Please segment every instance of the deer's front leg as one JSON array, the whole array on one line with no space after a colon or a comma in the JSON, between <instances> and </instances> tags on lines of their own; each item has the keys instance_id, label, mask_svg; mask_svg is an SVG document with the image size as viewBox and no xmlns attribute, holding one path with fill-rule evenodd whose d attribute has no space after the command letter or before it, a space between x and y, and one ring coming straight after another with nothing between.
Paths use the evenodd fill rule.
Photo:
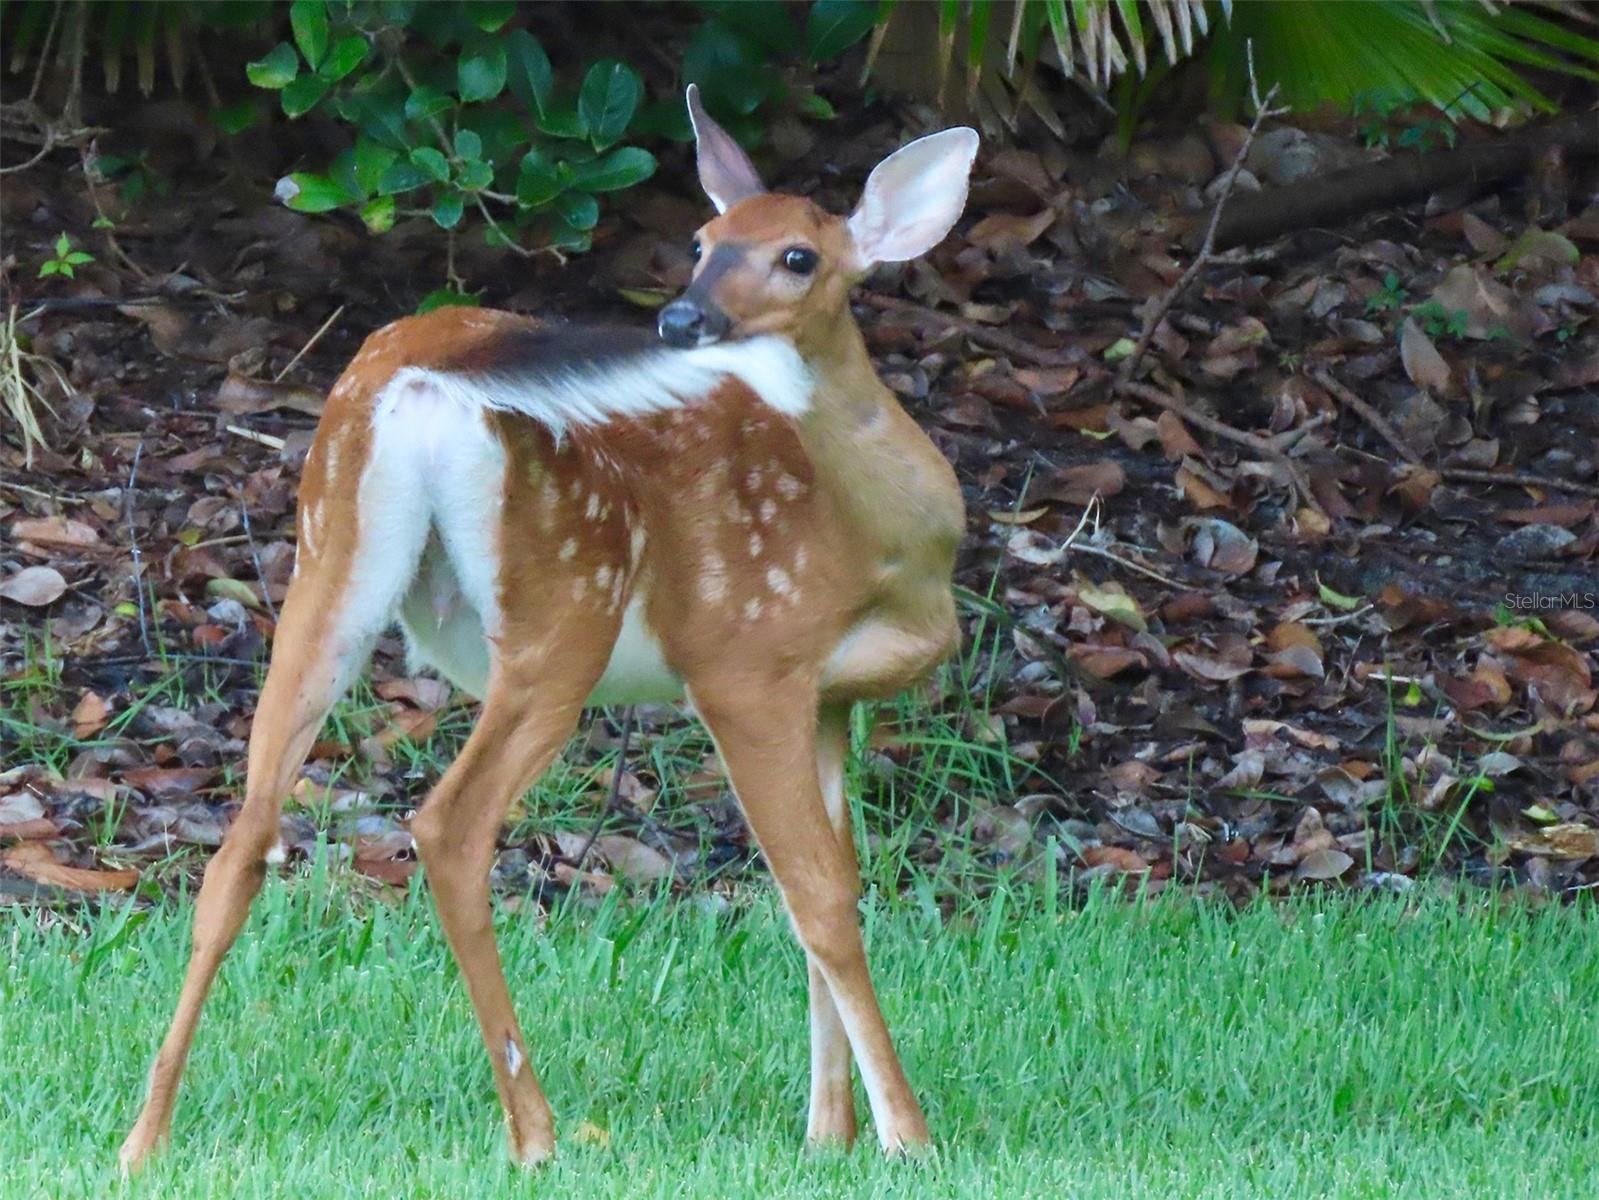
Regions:
<instances>
[{"instance_id":1,"label":"deer's front leg","mask_svg":"<svg viewBox=\"0 0 1599 1200\"><path fill-rule=\"evenodd\" d=\"M815 972L820 975L861 1070L880 1141L890 1153L927 1143L927 1126L895 1052L872 985L858 925L858 875L852 849L848 851L829 817L817 772L817 695L814 686L792 679L766 679L742 674L692 680L689 688L693 702L716 740L742 807L781 890L798 937ZM842 1121L837 1048L826 1041L829 1027L824 1010L818 1023L824 1037L820 1055L812 1063L822 1065L824 1080L823 1116ZM843 1094L847 1094L848 1072L845 1060Z\"/></svg>"},{"instance_id":2,"label":"deer's front leg","mask_svg":"<svg viewBox=\"0 0 1599 1200\"><path fill-rule=\"evenodd\" d=\"M808 963L811 1048L811 1084L807 1139L814 1144L841 1143L846 1146L853 1144L857 1131L848 1036L824 974L814 958ZM844 782L849 736L849 705L824 705L818 717L816 762L827 817L851 871L856 871L856 859Z\"/></svg>"}]
</instances>

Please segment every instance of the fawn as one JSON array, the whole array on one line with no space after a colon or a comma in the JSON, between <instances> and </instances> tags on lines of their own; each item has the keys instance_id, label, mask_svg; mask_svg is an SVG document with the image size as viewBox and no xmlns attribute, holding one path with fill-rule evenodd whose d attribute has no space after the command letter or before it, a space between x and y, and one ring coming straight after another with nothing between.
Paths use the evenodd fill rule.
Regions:
<instances>
[{"instance_id":1,"label":"fawn","mask_svg":"<svg viewBox=\"0 0 1599 1200\"><path fill-rule=\"evenodd\" d=\"M807 1136L815 1142L855 1138L851 1061L858 1062L881 1145L891 1152L927 1142L927 1128L878 1007L858 927L858 872L843 785L851 703L892 694L929 672L958 642L950 578L965 512L952 468L876 376L849 306L849 288L875 264L917 258L943 239L962 212L978 138L970 128L949 129L907 144L873 169L856 212L841 219L798 197L767 193L743 150L709 118L690 87L699 179L719 214L697 233L693 282L648 331L552 328L511 313L452 308L400 320L371 335L333 388L302 473L295 562L250 740L245 802L205 875L195 911L191 957L172 1023L152 1068L145 1105L120 1154L129 1171L168 1135L176 1091L206 995L271 862L281 860L280 808L330 708L362 668L376 636L398 616L413 656L484 702L472 736L410 822L437 909L481 1026L515 1159L531 1164L554 1152L554 1123L513 1011L492 928L488 878L504 813L553 761L587 705L686 697L711 733L808 958L812 1074Z\"/></svg>"}]
</instances>

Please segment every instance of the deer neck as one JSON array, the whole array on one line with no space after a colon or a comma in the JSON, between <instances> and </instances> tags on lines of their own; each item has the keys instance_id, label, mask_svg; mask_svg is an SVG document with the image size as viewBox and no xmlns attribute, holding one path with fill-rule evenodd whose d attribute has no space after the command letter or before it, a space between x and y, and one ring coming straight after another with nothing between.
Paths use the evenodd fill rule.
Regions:
<instances>
[{"instance_id":1,"label":"deer neck","mask_svg":"<svg viewBox=\"0 0 1599 1200\"><path fill-rule=\"evenodd\" d=\"M879 563L911 566L947 577L955 546L965 526L960 490L950 465L876 374L859 328L847 312L818 336L797 345L816 379L811 408L800 424L800 433L822 488L835 499L857 545Z\"/></svg>"}]
</instances>

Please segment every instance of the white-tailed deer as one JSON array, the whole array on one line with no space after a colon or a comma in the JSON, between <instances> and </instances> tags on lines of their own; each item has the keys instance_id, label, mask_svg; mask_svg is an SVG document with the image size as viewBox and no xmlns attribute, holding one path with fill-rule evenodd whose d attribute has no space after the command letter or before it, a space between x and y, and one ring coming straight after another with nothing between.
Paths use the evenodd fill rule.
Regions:
<instances>
[{"instance_id":1,"label":"white-tailed deer","mask_svg":"<svg viewBox=\"0 0 1599 1200\"><path fill-rule=\"evenodd\" d=\"M553 1153L553 1120L512 1007L493 934L488 886L497 833L509 805L547 769L587 705L686 696L711 731L809 960L812 1083L807 1136L850 1143L856 1131L850 1056L859 1064L881 1144L890 1151L926 1142L927 1128L880 1014L857 925L858 874L843 787L850 703L902 690L948 655L958 638L950 581L964 510L952 468L876 377L848 304L849 287L875 263L916 258L942 240L962 211L978 136L951 128L908 144L876 167L852 216L834 217L803 198L765 193L749 158L706 115L690 88L700 179L719 214L698 232L693 283L661 312L657 333L550 328L511 313L450 309L401 320L373 334L333 388L301 481L296 562L250 740L245 803L205 875L194 919L192 953L173 1022L152 1068L146 1103L120 1154L131 1169L167 1136L180 1076L208 990L279 847L280 807L330 708L362 668L375 637L398 616L414 656L484 702L473 734L410 824L446 935L468 987L506 1117L511 1155L530 1163Z\"/></svg>"}]
</instances>

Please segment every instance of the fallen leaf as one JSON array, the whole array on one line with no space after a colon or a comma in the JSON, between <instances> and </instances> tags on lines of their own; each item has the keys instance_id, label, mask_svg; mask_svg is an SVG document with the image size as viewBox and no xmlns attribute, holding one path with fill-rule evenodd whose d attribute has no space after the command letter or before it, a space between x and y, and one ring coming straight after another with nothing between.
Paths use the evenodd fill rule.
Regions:
<instances>
[{"instance_id":1,"label":"fallen leaf","mask_svg":"<svg viewBox=\"0 0 1599 1200\"><path fill-rule=\"evenodd\" d=\"M0 598L31 607L41 607L52 603L64 593L67 586L63 577L56 569L46 566L31 566L22 570L0 582Z\"/></svg>"},{"instance_id":2,"label":"fallen leaf","mask_svg":"<svg viewBox=\"0 0 1599 1200\"><path fill-rule=\"evenodd\" d=\"M109 720L112 711L110 705L105 698L91 690L84 693L73 710L71 717L74 729L74 736L81 740L89 737L103 728Z\"/></svg>"},{"instance_id":3,"label":"fallen leaf","mask_svg":"<svg viewBox=\"0 0 1599 1200\"><path fill-rule=\"evenodd\" d=\"M89 892L130 890L137 885L140 875L136 869L106 870L76 868L59 865L47 845L34 842L21 844L0 854L0 863L17 874L37 882L79 891Z\"/></svg>"},{"instance_id":4,"label":"fallen leaf","mask_svg":"<svg viewBox=\"0 0 1599 1200\"><path fill-rule=\"evenodd\" d=\"M1323 881L1339 878L1353 866L1354 860L1349 854L1337 849L1324 848L1312 851L1300 860L1296 868L1295 875L1300 879Z\"/></svg>"},{"instance_id":5,"label":"fallen leaf","mask_svg":"<svg viewBox=\"0 0 1599 1200\"><path fill-rule=\"evenodd\" d=\"M614 873L635 884L653 883L672 874L675 866L665 855L632 837L621 835L608 835L597 838L594 844L597 851L610 865Z\"/></svg>"},{"instance_id":6,"label":"fallen leaf","mask_svg":"<svg viewBox=\"0 0 1599 1200\"><path fill-rule=\"evenodd\" d=\"M1435 395L1446 395L1451 388L1452 378L1449 366L1425 331L1412 319L1407 318L1402 325L1400 342L1402 363L1407 374L1416 385Z\"/></svg>"},{"instance_id":7,"label":"fallen leaf","mask_svg":"<svg viewBox=\"0 0 1599 1200\"><path fill-rule=\"evenodd\" d=\"M967 241L991 252L1000 252L1007 249L1026 246L1043 234L1055 222L1056 216L1054 210L1046 209L1029 217L1006 213L994 213L977 222L966 235Z\"/></svg>"},{"instance_id":8,"label":"fallen leaf","mask_svg":"<svg viewBox=\"0 0 1599 1200\"><path fill-rule=\"evenodd\" d=\"M1147 630L1147 623L1139 610L1135 600L1118 584L1109 583L1102 587L1080 587L1077 591L1078 599L1086 606L1128 627L1141 632Z\"/></svg>"},{"instance_id":9,"label":"fallen leaf","mask_svg":"<svg viewBox=\"0 0 1599 1200\"><path fill-rule=\"evenodd\" d=\"M20 519L12 523L12 534L17 542L29 542L44 546L71 548L86 548L99 544L99 534L94 528L84 523L59 516Z\"/></svg>"},{"instance_id":10,"label":"fallen leaf","mask_svg":"<svg viewBox=\"0 0 1599 1200\"><path fill-rule=\"evenodd\" d=\"M1084 847L1080 852L1079 857L1090 868L1109 864L1116 872L1126 873L1140 873L1149 870L1149 864L1144 858L1132 850L1120 847L1101 845Z\"/></svg>"}]
</instances>

